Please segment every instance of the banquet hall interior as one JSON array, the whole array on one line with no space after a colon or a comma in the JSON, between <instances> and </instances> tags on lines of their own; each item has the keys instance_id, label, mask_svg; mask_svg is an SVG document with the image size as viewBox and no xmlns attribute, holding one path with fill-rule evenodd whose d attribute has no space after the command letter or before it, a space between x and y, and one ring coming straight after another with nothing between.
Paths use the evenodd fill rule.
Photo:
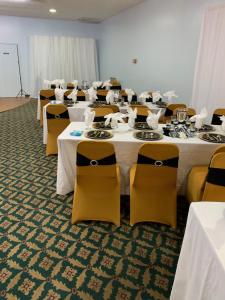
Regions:
<instances>
[{"instance_id":1,"label":"banquet hall interior","mask_svg":"<svg viewBox=\"0 0 225 300\"><path fill-rule=\"evenodd\" d=\"M219 0L34 0L0 0L0 299L19 300L41 299L48 300L68 299L87 300L225 300L225 97L225 0Z\"/></svg>"}]
</instances>

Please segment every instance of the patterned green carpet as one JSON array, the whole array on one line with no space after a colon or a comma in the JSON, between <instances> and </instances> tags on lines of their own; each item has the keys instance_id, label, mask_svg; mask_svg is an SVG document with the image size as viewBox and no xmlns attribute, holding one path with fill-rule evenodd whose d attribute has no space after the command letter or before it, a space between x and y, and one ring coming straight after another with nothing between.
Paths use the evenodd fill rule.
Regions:
<instances>
[{"instance_id":1,"label":"patterned green carpet","mask_svg":"<svg viewBox=\"0 0 225 300\"><path fill-rule=\"evenodd\" d=\"M0 299L46 299L50 300L65 299L107 299L112 300L169 299L171 289L182 240L187 209L184 199L179 200L179 226L177 230L155 224L140 224L130 228L126 210L124 215L121 228L117 228L113 225L99 222L87 222L72 226L70 222L71 212L72 194L65 197L55 195L57 157L45 157L45 150L42 144L42 132L36 119L36 102L34 101L16 109L0 114Z\"/></svg>"}]
</instances>

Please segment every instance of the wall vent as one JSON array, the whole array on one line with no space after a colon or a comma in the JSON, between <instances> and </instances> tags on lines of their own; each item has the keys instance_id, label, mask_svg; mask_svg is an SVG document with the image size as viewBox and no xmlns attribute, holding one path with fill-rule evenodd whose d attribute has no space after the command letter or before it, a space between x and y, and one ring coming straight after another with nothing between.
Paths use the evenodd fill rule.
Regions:
<instances>
[{"instance_id":1,"label":"wall vent","mask_svg":"<svg viewBox=\"0 0 225 300\"><path fill-rule=\"evenodd\" d=\"M79 18L76 20L82 23L85 23L98 24L102 22L102 20L100 19L94 18L83 17Z\"/></svg>"}]
</instances>

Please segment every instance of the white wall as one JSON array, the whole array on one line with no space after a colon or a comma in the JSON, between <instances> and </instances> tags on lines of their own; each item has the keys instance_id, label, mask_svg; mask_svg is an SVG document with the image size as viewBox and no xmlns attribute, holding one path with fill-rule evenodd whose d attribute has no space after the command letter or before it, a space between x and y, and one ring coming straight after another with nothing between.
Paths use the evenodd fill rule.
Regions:
<instances>
[{"instance_id":1,"label":"white wall","mask_svg":"<svg viewBox=\"0 0 225 300\"><path fill-rule=\"evenodd\" d=\"M197 51L202 18L205 6L225 1L211 0L147 0L143 3L123 12L102 23L102 36L100 42L100 75L102 79L108 78L114 76L120 79L124 86L133 88L139 92L151 89L165 91L174 88L181 97L176 100L188 103L191 97L195 63ZM131 63L132 58L137 58L138 62L136 65Z\"/></svg>"},{"instance_id":2,"label":"white wall","mask_svg":"<svg viewBox=\"0 0 225 300\"><path fill-rule=\"evenodd\" d=\"M26 92L30 92L29 89L29 43L28 43L30 35L60 35L82 37L99 38L100 30L100 25L86 24L75 22L56 20L37 19L31 18L10 17L4 16L0 16L0 42L5 43L17 43L19 46L19 51L21 62L21 70L22 76L23 86Z\"/></svg>"}]
</instances>

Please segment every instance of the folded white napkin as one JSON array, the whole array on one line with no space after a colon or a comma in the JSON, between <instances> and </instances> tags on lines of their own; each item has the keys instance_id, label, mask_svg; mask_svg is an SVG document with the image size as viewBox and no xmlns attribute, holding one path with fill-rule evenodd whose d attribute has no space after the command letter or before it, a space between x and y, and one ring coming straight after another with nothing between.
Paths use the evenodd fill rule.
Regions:
<instances>
[{"instance_id":1,"label":"folded white napkin","mask_svg":"<svg viewBox=\"0 0 225 300\"><path fill-rule=\"evenodd\" d=\"M78 90L77 89L73 89L73 90L67 97L68 99L72 99L74 103L75 102L77 101L77 94Z\"/></svg>"},{"instance_id":2,"label":"folded white napkin","mask_svg":"<svg viewBox=\"0 0 225 300\"><path fill-rule=\"evenodd\" d=\"M94 111L90 108L89 107L87 108L86 109L84 113L85 123L86 128L89 128L93 122L95 117L95 111Z\"/></svg>"},{"instance_id":3,"label":"folded white napkin","mask_svg":"<svg viewBox=\"0 0 225 300\"><path fill-rule=\"evenodd\" d=\"M161 96L160 91L154 91L156 92L152 92L152 101L155 102L159 101L162 97L162 94Z\"/></svg>"},{"instance_id":4,"label":"folded white napkin","mask_svg":"<svg viewBox=\"0 0 225 300\"><path fill-rule=\"evenodd\" d=\"M129 104L132 100L133 95L135 95L134 91L131 89L125 89L125 93L127 94L128 98L128 99Z\"/></svg>"},{"instance_id":5,"label":"folded white napkin","mask_svg":"<svg viewBox=\"0 0 225 300\"><path fill-rule=\"evenodd\" d=\"M60 79L58 80L59 84L59 88L60 87L63 89L65 85L65 80L64 79Z\"/></svg>"},{"instance_id":6,"label":"folded white napkin","mask_svg":"<svg viewBox=\"0 0 225 300\"><path fill-rule=\"evenodd\" d=\"M63 102L64 100L64 93L68 90L66 89L57 88L54 90L55 94L56 100L59 101Z\"/></svg>"},{"instance_id":7,"label":"folded white napkin","mask_svg":"<svg viewBox=\"0 0 225 300\"><path fill-rule=\"evenodd\" d=\"M117 128L118 126L118 122L125 123L123 119L125 116L125 115L119 112L117 113L112 113L104 116L105 120L106 118L105 125L106 126L108 126L111 121L111 123L112 128Z\"/></svg>"},{"instance_id":8,"label":"folded white napkin","mask_svg":"<svg viewBox=\"0 0 225 300\"><path fill-rule=\"evenodd\" d=\"M49 89L51 84L51 81L47 80L43 80L43 88L45 89Z\"/></svg>"},{"instance_id":9,"label":"folded white napkin","mask_svg":"<svg viewBox=\"0 0 225 300\"><path fill-rule=\"evenodd\" d=\"M114 102L114 92L111 90L109 90L106 96L106 102L109 104L113 104Z\"/></svg>"},{"instance_id":10,"label":"folded white napkin","mask_svg":"<svg viewBox=\"0 0 225 300\"><path fill-rule=\"evenodd\" d=\"M89 101L94 101L99 98L97 96L97 91L92 87L88 89L87 92L87 93L89 97Z\"/></svg>"},{"instance_id":11,"label":"folded white napkin","mask_svg":"<svg viewBox=\"0 0 225 300\"><path fill-rule=\"evenodd\" d=\"M178 98L178 96L175 91L169 91L165 93L162 95L166 98L167 98L168 103L171 103L172 102L172 98Z\"/></svg>"},{"instance_id":12,"label":"folded white napkin","mask_svg":"<svg viewBox=\"0 0 225 300\"><path fill-rule=\"evenodd\" d=\"M200 129L204 123L204 122L208 115L207 109L205 108L203 108L200 113L200 114L195 115L190 118L191 123L192 122L195 122L195 127L198 129Z\"/></svg>"},{"instance_id":13,"label":"folded white napkin","mask_svg":"<svg viewBox=\"0 0 225 300\"><path fill-rule=\"evenodd\" d=\"M95 89L96 89L102 86L102 81L95 81L92 83L92 87Z\"/></svg>"},{"instance_id":14,"label":"folded white napkin","mask_svg":"<svg viewBox=\"0 0 225 300\"><path fill-rule=\"evenodd\" d=\"M54 85L57 87L55 88L60 88L60 79L57 79L53 80L49 83Z\"/></svg>"},{"instance_id":15,"label":"folded white napkin","mask_svg":"<svg viewBox=\"0 0 225 300\"><path fill-rule=\"evenodd\" d=\"M143 99L147 99L151 97L150 96L149 92L145 91L147 92L142 92L139 96L139 98Z\"/></svg>"},{"instance_id":16,"label":"folded white napkin","mask_svg":"<svg viewBox=\"0 0 225 300\"><path fill-rule=\"evenodd\" d=\"M149 127L153 127L151 128L156 129L158 128L158 122L160 117L161 111L157 111L159 112L157 114L153 113L150 111L149 110L148 116L146 120L147 123Z\"/></svg>"},{"instance_id":17,"label":"folded white napkin","mask_svg":"<svg viewBox=\"0 0 225 300\"><path fill-rule=\"evenodd\" d=\"M73 80L72 83L73 84L75 89L77 89L78 85L78 80Z\"/></svg>"},{"instance_id":18,"label":"folded white napkin","mask_svg":"<svg viewBox=\"0 0 225 300\"><path fill-rule=\"evenodd\" d=\"M112 86L111 82L109 81L111 80L108 80L104 82L103 83L102 87L104 87L108 88Z\"/></svg>"},{"instance_id":19,"label":"folded white napkin","mask_svg":"<svg viewBox=\"0 0 225 300\"><path fill-rule=\"evenodd\" d=\"M132 108L128 107L127 110L128 123L129 127L133 128L135 124L135 120L137 117L137 108L136 108L133 110Z\"/></svg>"},{"instance_id":20,"label":"folded white napkin","mask_svg":"<svg viewBox=\"0 0 225 300\"><path fill-rule=\"evenodd\" d=\"M222 130L225 131L225 116L224 115L219 117L222 122L221 127L222 125Z\"/></svg>"}]
</instances>

